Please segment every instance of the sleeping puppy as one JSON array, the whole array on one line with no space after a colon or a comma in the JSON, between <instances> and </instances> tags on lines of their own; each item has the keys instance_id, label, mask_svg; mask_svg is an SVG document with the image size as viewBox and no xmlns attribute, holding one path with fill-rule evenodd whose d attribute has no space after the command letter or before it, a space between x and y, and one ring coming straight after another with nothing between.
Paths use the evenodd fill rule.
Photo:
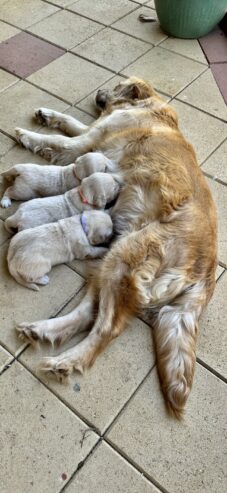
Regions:
<instances>
[{"instance_id":1,"label":"sleeping puppy","mask_svg":"<svg viewBox=\"0 0 227 493\"><path fill-rule=\"evenodd\" d=\"M120 186L117 175L114 175L98 172L86 178L82 181L81 185L61 195L50 197L35 199L20 205L15 214L6 219L5 226L8 231L13 232L16 230L21 231L25 229L32 228L44 224L54 222L69 217L87 210L96 209L103 209L110 202L115 199L119 192Z\"/></svg>"},{"instance_id":2,"label":"sleeping puppy","mask_svg":"<svg viewBox=\"0 0 227 493\"><path fill-rule=\"evenodd\" d=\"M38 197L44 197L62 194L80 185L81 180L96 172L100 172L111 171L111 161L101 153L97 152L90 152L77 159L76 162L64 167L59 167L48 165L44 166L30 163L24 164L17 164L1 174L7 182L11 182L10 186L6 189L2 198L1 203L2 207L6 208L11 205L11 199L18 200L29 200Z\"/></svg>"},{"instance_id":3,"label":"sleeping puppy","mask_svg":"<svg viewBox=\"0 0 227 493\"><path fill-rule=\"evenodd\" d=\"M21 232L15 235L11 241L7 255L9 271L19 284L34 290L39 290L37 284L46 285L49 281L47 274L51 269L55 265L71 261L76 258L82 260L86 258L96 258L101 257L107 252L107 248L98 245L108 243L112 237L113 231L113 226L112 221L109 215L102 211L86 211L80 215L78 214L70 218L63 219L54 224L47 224Z\"/></svg>"}]
</instances>

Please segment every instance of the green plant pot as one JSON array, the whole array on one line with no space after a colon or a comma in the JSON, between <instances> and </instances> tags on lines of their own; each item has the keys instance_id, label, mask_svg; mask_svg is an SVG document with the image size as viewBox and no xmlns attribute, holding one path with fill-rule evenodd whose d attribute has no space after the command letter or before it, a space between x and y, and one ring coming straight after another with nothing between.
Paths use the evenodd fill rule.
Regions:
<instances>
[{"instance_id":1,"label":"green plant pot","mask_svg":"<svg viewBox=\"0 0 227 493\"><path fill-rule=\"evenodd\" d=\"M205 35L214 28L217 23L221 20L225 13L227 6L227 0L155 0L155 5L159 21L161 26L165 32L175 37L186 38L197 38Z\"/></svg>"}]
</instances>

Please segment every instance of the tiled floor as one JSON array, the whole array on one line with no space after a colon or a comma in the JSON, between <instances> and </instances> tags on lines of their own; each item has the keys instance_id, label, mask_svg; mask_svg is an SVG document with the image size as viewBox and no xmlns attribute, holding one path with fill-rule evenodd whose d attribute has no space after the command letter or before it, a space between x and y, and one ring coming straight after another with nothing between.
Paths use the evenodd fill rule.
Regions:
<instances>
[{"instance_id":1,"label":"tiled floor","mask_svg":"<svg viewBox=\"0 0 227 493\"><path fill-rule=\"evenodd\" d=\"M15 144L14 127L21 126L45 132L32 118L34 107L45 106L74 115L89 125L96 115L92 100L98 87L112 87L125 77L132 74L147 78L177 110L181 128L195 147L199 161L210 185L217 205L219 221L219 261L216 292L200 324L195 382L188 404L184 422L177 423L166 415L157 377L151 330L148 323L135 319L121 337L108 348L90 371L83 376L74 374L67 386L35 372L40 355L54 354L54 349L47 346L35 350L20 341L13 330L16 322L50 317L66 313L76 306L85 290L84 264L76 261L52 269L50 285L35 293L20 286L7 274L6 259L9 237L4 227L4 219L17 208L15 203L10 210L0 209L0 271L1 318L0 341L0 419L1 423L0 488L2 493L91 493L159 493L217 493L226 491L226 408L227 357L226 336L227 314L226 308L227 278L227 181L226 162L227 156L226 107L198 40L181 40L167 37L158 24L140 24L137 17L141 12L155 16L154 0L0 0L0 171L5 170L15 163L28 162L44 163L43 159L29 153ZM219 63L227 63L224 50ZM209 57L212 63L212 45Z\"/></svg>"}]
</instances>

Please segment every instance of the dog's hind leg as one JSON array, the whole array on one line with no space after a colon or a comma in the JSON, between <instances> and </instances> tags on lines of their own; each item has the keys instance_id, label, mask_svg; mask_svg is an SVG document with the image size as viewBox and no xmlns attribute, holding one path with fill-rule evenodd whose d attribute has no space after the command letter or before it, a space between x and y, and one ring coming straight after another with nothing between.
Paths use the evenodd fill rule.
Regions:
<instances>
[{"instance_id":1,"label":"dog's hind leg","mask_svg":"<svg viewBox=\"0 0 227 493\"><path fill-rule=\"evenodd\" d=\"M91 285L86 294L79 305L71 312L64 316L47 320L38 321L33 323L24 322L19 324L16 329L20 334L21 336L31 342L39 340L43 340L51 342L52 345L57 344L58 346L78 333L88 329L94 318L95 298L95 291Z\"/></svg>"},{"instance_id":2,"label":"dog's hind leg","mask_svg":"<svg viewBox=\"0 0 227 493\"><path fill-rule=\"evenodd\" d=\"M101 267L100 277L98 281L98 286L100 286L99 297L99 308L97 318L91 332L75 347L64 352L58 356L44 359L40 366L43 371L49 371L56 374L57 378L67 377L74 369L81 372L92 365L97 357L113 339L120 335L126 326L127 321L138 311L141 303L146 303L146 299L144 299L144 292L146 298L146 288L143 293L142 283L144 282L141 265L148 252L149 247L141 252L138 251L138 237L141 236L141 232L134 233L128 237L118 241L113 249L107 255ZM148 278L154 276L159 264L159 255L154 255L152 263L148 268L149 272L145 280L145 284ZM137 286L138 279L141 279L141 285Z\"/></svg>"},{"instance_id":3,"label":"dog's hind leg","mask_svg":"<svg viewBox=\"0 0 227 493\"><path fill-rule=\"evenodd\" d=\"M71 137L77 136L82 134L87 131L89 127L73 117L69 115L60 113L47 108L38 108L35 112L36 119L42 124L52 128L57 128L64 132Z\"/></svg>"}]
</instances>

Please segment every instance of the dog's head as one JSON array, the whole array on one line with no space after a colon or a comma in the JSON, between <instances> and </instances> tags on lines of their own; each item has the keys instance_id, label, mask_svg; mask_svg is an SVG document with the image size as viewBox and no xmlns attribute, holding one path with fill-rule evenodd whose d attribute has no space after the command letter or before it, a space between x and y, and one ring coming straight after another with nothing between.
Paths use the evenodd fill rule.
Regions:
<instances>
[{"instance_id":1,"label":"dog's head","mask_svg":"<svg viewBox=\"0 0 227 493\"><path fill-rule=\"evenodd\" d=\"M113 178L111 174L101 172L97 172L84 179L83 180L80 187L80 194L84 203L90 204L95 206L101 209L116 198L120 190L120 186L118 182Z\"/></svg>"},{"instance_id":2,"label":"dog's head","mask_svg":"<svg viewBox=\"0 0 227 493\"><path fill-rule=\"evenodd\" d=\"M125 103L130 103L134 106L138 101L146 99L156 94L152 87L146 82L142 80L135 77L131 77L118 84L112 91L104 89L98 90L95 100L97 108L102 111L106 110L110 110L113 105L114 107L123 105Z\"/></svg>"},{"instance_id":3,"label":"dog's head","mask_svg":"<svg viewBox=\"0 0 227 493\"><path fill-rule=\"evenodd\" d=\"M91 245L100 245L109 243L113 235L113 224L111 219L108 213L101 211L90 210L92 211L86 211L82 213L85 219L86 225L86 232L88 240Z\"/></svg>"}]
</instances>

